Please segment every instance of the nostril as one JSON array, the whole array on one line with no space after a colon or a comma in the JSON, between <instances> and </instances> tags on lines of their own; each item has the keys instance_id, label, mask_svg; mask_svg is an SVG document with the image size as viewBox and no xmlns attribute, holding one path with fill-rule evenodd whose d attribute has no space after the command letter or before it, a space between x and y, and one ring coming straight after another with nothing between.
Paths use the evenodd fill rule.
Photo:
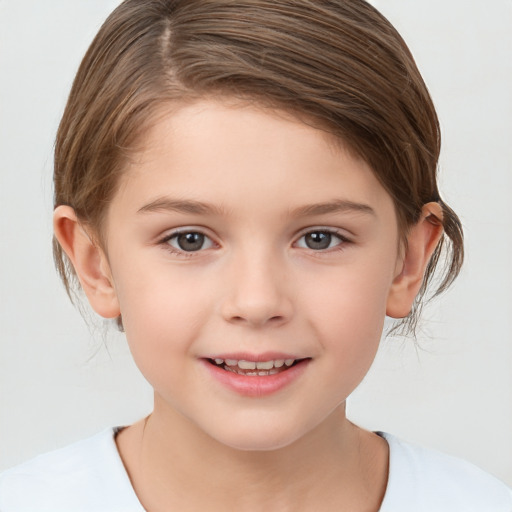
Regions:
<instances>
[{"instance_id":1,"label":"nostril","mask_svg":"<svg viewBox=\"0 0 512 512\"><path fill-rule=\"evenodd\" d=\"M239 290L224 299L220 307L222 317L227 321L236 324L242 324L256 326L262 326L270 323L275 326L285 322L292 317L293 309L292 303L285 294L273 297L267 293L259 292L254 287L251 292L246 291L244 294Z\"/></svg>"},{"instance_id":2,"label":"nostril","mask_svg":"<svg viewBox=\"0 0 512 512\"><path fill-rule=\"evenodd\" d=\"M285 317L281 315L277 315L269 317L263 315L259 316L255 315L248 315L247 317L239 316L234 317L233 321L237 323L243 323L249 325L256 326L260 326L272 324L273 325L277 325L285 321Z\"/></svg>"}]
</instances>

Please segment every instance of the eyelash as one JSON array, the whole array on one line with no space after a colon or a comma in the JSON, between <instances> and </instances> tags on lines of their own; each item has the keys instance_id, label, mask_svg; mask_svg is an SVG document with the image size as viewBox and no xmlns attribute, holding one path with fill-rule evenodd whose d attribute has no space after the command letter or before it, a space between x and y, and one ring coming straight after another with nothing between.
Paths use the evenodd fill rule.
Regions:
<instances>
[{"instance_id":1,"label":"eyelash","mask_svg":"<svg viewBox=\"0 0 512 512\"><path fill-rule=\"evenodd\" d=\"M200 253L205 249L201 248L195 251L187 251L177 248L173 247L170 243L170 241L182 235L193 234L204 236L205 240L209 240L212 246L217 245L211 238L199 229L181 229L171 233L167 235L157 243L161 245L169 252L180 257L193 257L196 253Z\"/></svg>"},{"instance_id":2,"label":"eyelash","mask_svg":"<svg viewBox=\"0 0 512 512\"><path fill-rule=\"evenodd\" d=\"M294 244L294 247L302 239L309 235L316 234L325 234L329 236L337 238L339 241L335 246L316 250L309 247L301 247L309 250L318 255L344 250L347 244L353 243L352 241L335 229L329 228L322 228L320 227L303 232ZM159 244L164 246L166 250L175 255L182 257L193 257L197 253L203 252L205 250L202 246L200 249L193 251L188 251L174 247L170 243L170 241L182 235L194 234L203 236L205 239L210 241L211 246L216 246L215 242L210 237L200 230L188 229L181 229L167 235L158 242ZM208 249L212 247L207 247Z\"/></svg>"},{"instance_id":3,"label":"eyelash","mask_svg":"<svg viewBox=\"0 0 512 512\"><path fill-rule=\"evenodd\" d=\"M302 233L295 243L296 244L305 237L309 235L316 234L325 234L338 239L338 243L332 247L321 249L316 250L309 247L301 247L307 249L308 249L318 256L324 255L329 253L341 251L346 249L347 244L352 243L350 239L336 229L318 227L320 228L310 229Z\"/></svg>"}]
</instances>

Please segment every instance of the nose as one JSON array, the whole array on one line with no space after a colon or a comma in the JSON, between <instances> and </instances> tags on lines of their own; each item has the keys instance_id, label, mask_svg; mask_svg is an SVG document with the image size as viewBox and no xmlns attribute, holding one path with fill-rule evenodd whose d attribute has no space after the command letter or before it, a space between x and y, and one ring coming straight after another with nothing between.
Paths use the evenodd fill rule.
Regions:
<instances>
[{"instance_id":1,"label":"nose","mask_svg":"<svg viewBox=\"0 0 512 512\"><path fill-rule=\"evenodd\" d=\"M293 315L293 301L290 293L291 283L287 278L283 263L267 254L262 254L260 250L258 254L249 254L241 255L231 262L230 269L224 287L226 291L221 308L223 318L229 322L253 327L276 326L287 323Z\"/></svg>"}]
</instances>

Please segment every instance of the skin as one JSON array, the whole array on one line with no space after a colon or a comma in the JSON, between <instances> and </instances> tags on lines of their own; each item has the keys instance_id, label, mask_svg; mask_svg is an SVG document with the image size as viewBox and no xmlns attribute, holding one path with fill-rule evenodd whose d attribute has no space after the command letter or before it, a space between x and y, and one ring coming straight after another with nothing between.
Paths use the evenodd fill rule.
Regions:
<instances>
[{"instance_id":1,"label":"skin","mask_svg":"<svg viewBox=\"0 0 512 512\"><path fill-rule=\"evenodd\" d=\"M418 290L426 264L441 235L441 228L428 220L441 214L437 204L426 204L420 222L409 231L407 253L401 246L394 204L367 164L324 133L285 114L215 99L196 102L159 117L145 141L144 148L128 166L107 213L104 229L105 248L100 248L78 222L71 208L63 206L55 210L55 232L74 265L91 305L102 317L121 317L135 362L155 390L155 408L149 419L124 429L117 437L118 447L139 499L147 510L225 510L227 505L242 511L333 510L378 511L387 482L388 447L384 440L351 424L345 416L345 400L366 374L376 354L386 313L396 317L406 315ZM243 396L212 377L204 358L229 353L245 354L249 358L276 351L308 360L302 372L285 387L266 396ZM175 235L176 231L206 235L201 250L186 252ZM311 247L311 232L331 239L328 248Z\"/></svg>"}]
</instances>

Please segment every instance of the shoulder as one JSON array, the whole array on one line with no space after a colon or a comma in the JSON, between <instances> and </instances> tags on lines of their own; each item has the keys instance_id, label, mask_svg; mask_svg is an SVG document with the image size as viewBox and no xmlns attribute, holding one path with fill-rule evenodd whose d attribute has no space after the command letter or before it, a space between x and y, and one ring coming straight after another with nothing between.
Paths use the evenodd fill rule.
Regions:
<instances>
[{"instance_id":1,"label":"shoulder","mask_svg":"<svg viewBox=\"0 0 512 512\"><path fill-rule=\"evenodd\" d=\"M118 511L129 512L143 512L134 492L116 447L113 429L108 429L90 438L53 452L39 456L32 460L6 471L0 475L0 511L5 512L79 512L114 512Z\"/></svg>"},{"instance_id":2,"label":"shoulder","mask_svg":"<svg viewBox=\"0 0 512 512\"><path fill-rule=\"evenodd\" d=\"M466 461L402 441L391 435L380 433L387 440L390 450L389 474L388 485L381 512L397 512L413 510L419 512L512 512L512 490L499 480Z\"/></svg>"}]
</instances>

